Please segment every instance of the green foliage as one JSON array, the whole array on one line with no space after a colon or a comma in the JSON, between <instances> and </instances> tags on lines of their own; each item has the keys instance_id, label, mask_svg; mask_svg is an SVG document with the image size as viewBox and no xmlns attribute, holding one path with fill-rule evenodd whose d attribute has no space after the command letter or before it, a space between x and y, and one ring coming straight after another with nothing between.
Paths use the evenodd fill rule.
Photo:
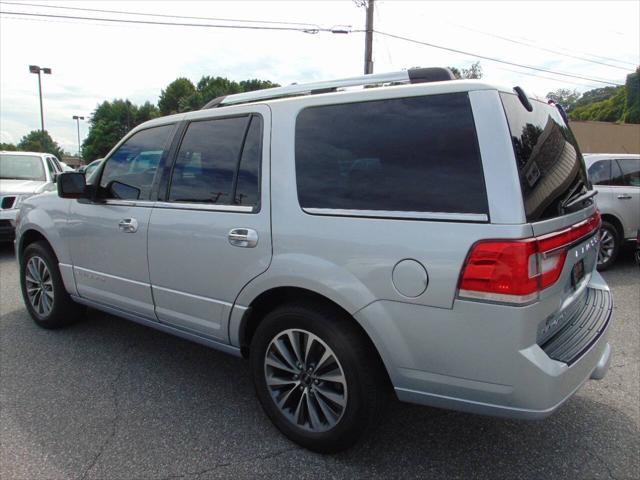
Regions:
<instances>
[{"instance_id":1,"label":"green foliage","mask_svg":"<svg viewBox=\"0 0 640 480\"><path fill-rule=\"evenodd\" d=\"M455 79L481 79L483 75L482 69L479 60L471 65L468 69L463 68L459 69L455 67L447 67L453 72Z\"/></svg>"},{"instance_id":2,"label":"green foliage","mask_svg":"<svg viewBox=\"0 0 640 480\"><path fill-rule=\"evenodd\" d=\"M142 123L159 116L160 112L156 106L148 102L140 106L133 104L128 100L116 99L111 102L105 101L96 108L90 119L90 126L88 134L83 143L83 158L88 162L105 156L111 149L129 130Z\"/></svg>"},{"instance_id":3,"label":"green foliage","mask_svg":"<svg viewBox=\"0 0 640 480\"><path fill-rule=\"evenodd\" d=\"M66 154L61 147L54 141L46 130L44 132L40 130L33 130L22 138L16 147L16 150L25 151L48 153L55 155L59 160Z\"/></svg>"},{"instance_id":4,"label":"green foliage","mask_svg":"<svg viewBox=\"0 0 640 480\"><path fill-rule=\"evenodd\" d=\"M0 143L0 151L15 151L17 150L17 146L13 144L9 143Z\"/></svg>"},{"instance_id":5,"label":"green foliage","mask_svg":"<svg viewBox=\"0 0 640 480\"><path fill-rule=\"evenodd\" d=\"M576 107L568 114L572 120L580 120L614 122L621 121L625 111L625 102L626 100L625 87L621 86L616 88L614 93L609 98L591 103L584 104Z\"/></svg>"},{"instance_id":6,"label":"green foliage","mask_svg":"<svg viewBox=\"0 0 640 480\"><path fill-rule=\"evenodd\" d=\"M625 113L623 119L624 122L638 124L640 123L640 66L636 71L636 72L627 76L626 85L626 100Z\"/></svg>"},{"instance_id":7,"label":"green foliage","mask_svg":"<svg viewBox=\"0 0 640 480\"><path fill-rule=\"evenodd\" d=\"M575 105L581 95L577 90L572 89L561 88L547 94L547 98L561 105L566 111L570 111Z\"/></svg>"},{"instance_id":8,"label":"green foliage","mask_svg":"<svg viewBox=\"0 0 640 480\"><path fill-rule=\"evenodd\" d=\"M192 99L196 91L195 87L189 79L182 77L175 80L168 85L167 88L162 90L159 98L158 105L161 115L168 115L182 112L188 110L188 105L183 101L186 99Z\"/></svg>"}]
</instances>

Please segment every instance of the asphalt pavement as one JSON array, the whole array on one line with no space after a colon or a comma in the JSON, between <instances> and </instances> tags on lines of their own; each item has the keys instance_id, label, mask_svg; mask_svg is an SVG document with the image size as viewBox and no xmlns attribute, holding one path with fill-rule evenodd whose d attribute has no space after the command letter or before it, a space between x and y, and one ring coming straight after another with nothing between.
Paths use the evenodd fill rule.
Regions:
<instances>
[{"instance_id":1,"label":"asphalt pavement","mask_svg":"<svg viewBox=\"0 0 640 480\"><path fill-rule=\"evenodd\" d=\"M640 269L633 263L631 250L625 250L619 262L605 276L614 293L615 315L611 338L614 354L608 375L601 381L589 382L552 417L539 421L511 421L392 402L377 431L352 450L328 457L307 451L286 440L267 420L254 394L247 362L100 312L90 311L86 320L62 331L46 331L34 325L23 306L12 247L0 245L0 479L178 479L241 478L397 478L640 479Z\"/></svg>"}]
</instances>

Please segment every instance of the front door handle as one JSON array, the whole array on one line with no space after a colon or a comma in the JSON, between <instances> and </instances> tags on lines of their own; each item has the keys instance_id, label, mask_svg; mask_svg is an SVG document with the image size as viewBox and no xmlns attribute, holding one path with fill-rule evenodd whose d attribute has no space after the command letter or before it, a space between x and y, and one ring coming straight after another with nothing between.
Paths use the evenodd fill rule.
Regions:
<instances>
[{"instance_id":1,"label":"front door handle","mask_svg":"<svg viewBox=\"0 0 640 480\"><path fill-rule=\"evenodd\" d=\"M248 248L252 248L256 246L258 242L258 234L255 230L246 228L234 228L229 232L228 236L228 240L231 245L239 247Z\"/></svg>"},{"instance_id":2,"label":"front door handle","mask_svg":"<svg viewBox=\"0 0 640 480\"><path fill-rule=\"evenodd\" d=\"M118 224L119 230L125 233L134 233L137 231L138 227L138 223L136 219L134 218L126 218L121 220Z\"/></svg>"},{"instance_id":3,"label":"front door handle","mask_svg":"<svg viewBox=\"0 0 640 480\"><path fill-rule=\"evenodd\" d=\"M622 200L631 199L632 197L632 196L628 194L621 194L616 197L619 199L624 199Z\"/></svg>"}]
</instances>

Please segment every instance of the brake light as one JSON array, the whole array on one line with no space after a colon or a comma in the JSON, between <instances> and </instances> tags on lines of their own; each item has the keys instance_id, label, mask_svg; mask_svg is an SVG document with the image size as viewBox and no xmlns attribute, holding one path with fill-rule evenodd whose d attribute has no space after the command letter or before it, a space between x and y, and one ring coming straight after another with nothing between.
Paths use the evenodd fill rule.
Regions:
<instances>
[{"instance_id":1,"label":"brake light","mask_svg":"<svg viewBox=\"0 0 640 480\"><path fill-rule=\"evenodd\" d=\"M600 227L600 215L597 210L591 217L568 228L539 237L515 240L495 240L481 241L473 245L464 265L459 282L459 297L519 304L527 304L537 299L540 291L554 284L558 279L564 266L569 246Z\"/></svg>"}]
</instances>

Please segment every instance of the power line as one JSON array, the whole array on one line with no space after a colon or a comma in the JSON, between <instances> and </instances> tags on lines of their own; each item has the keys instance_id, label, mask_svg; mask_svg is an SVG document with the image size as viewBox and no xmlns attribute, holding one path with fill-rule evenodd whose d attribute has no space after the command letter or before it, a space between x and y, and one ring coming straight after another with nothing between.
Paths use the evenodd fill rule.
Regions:
<instances>
[{"instance_id":1,"label":"power line","mask_svg":"<svg viewBox=\"0 0 640 480\"><path fill-rule=\"evenodd\" d=\"M375 33L389 37L434 48L448 51L473 57L489 61L537 71L559 75L565 77L612 85L617 86L621 86L622 84L606 80L598 79L562 72L521 64L479 54L443 46L406 37L390 33L375 30Z\"/></svg>"},{"instance_id":2,"label":"power line","mask_svg":"<svg viewBox=\"0 0 640 480\"><path fill-rule=\"evenodd\" d=\"M552 49L540 46L523 41L518 40L484 31L462 25L456 25L459 27L471 31L512 43L526 46L543 51L579 60L623 70L628 72L628 68L623 67L604 62L566 53L563 53L557 50ZM620 62L624 64L628 62Z\"/></svg>"},{"instance_id":3,"label":"power line","mask_svg":"<svg viewBox=\"0 0 640 480\"><path fill-rule=\"evenodd\" d=\"M0 1L1 4L38 7L43 8L71 10L80 11L104 13L113 13L118 14L170 18L196 20L219 21L223 21L245 23L274 24L318 27L319 25L312 23L281 21L253 20L254 19L234 19L228 18L206 17L188 16L180 15L158 14L143 12L123 11L117 10L97 9L78 7L72 7L56 5L49 5L28 3L4 1Z\"/></svg>"},{"instance_id":4,"label":"power line","mask_svg":"<svg viewBox=\"0 0 640 480\"><path fill-rule=\"evenodd\" d=\"M24 16L80 20L88 20L109 22L116 23L139 24L167 26L197 27L206 28L246 29L255 30L288 31L296 31L315 34L321 32L344 33L350 33L349 29L335 27L333 28L323 28L317 27L307 28L279 26L249 25L234 25L191 23L165 22L146 20L117 19L111 18L87 17L67 15L59 15L39 13L0 11L0 14Z\"/></svg>"},{"instance_id":5,"label":"power line","mask_svg":"<svg viewBox=\"0 0 640 480\"><path fill-rule=\"evenodd\" d=\"M599 86L593 85L576 82L564 79L560 79L542 75L537 74L537 73L521 71L516 70L502 67L496 67L501 70L521 75L524 75L536 77L553 81L564 84L569 84L586 87L593 89L600 88Z\"/></svg>"}]
</instances>

